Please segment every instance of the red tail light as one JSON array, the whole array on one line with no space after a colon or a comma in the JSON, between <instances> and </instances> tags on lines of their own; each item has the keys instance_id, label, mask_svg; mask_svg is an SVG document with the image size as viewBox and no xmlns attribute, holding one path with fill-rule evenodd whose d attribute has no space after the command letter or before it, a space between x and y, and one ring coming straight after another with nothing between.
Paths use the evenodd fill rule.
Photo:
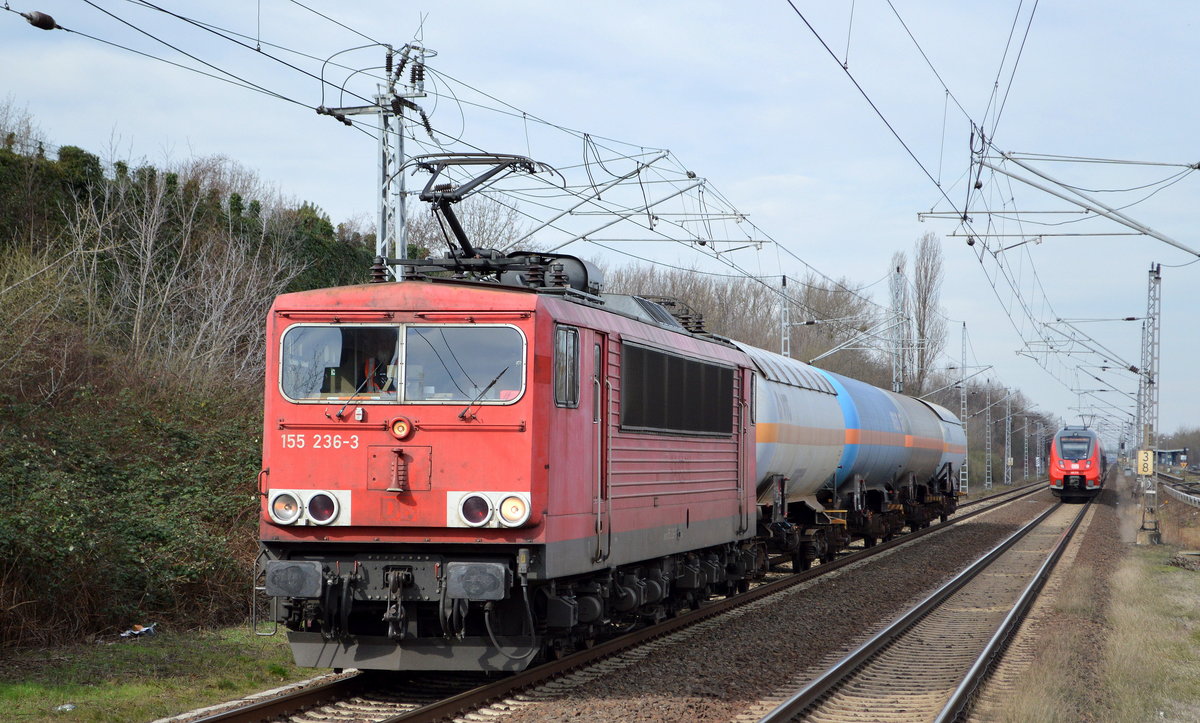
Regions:
<instances>
[{"instance_id":1,"label":"red tail light","mask_svg":"<svg viewBox=\"0 0 1200 723\"><path fill-rule=\"evenodd\" d=\"M308 512L310 519L319 524L325 524L333 520L337 512L337 502L331 496L321 493L313 496L308 503Z\"/></svg>"},{"instance_id":2,"label":"red tail light","mask_svg":"<svg viewBox=\"0 0 1200 723\"><path fill-rule=\"evenodd\" d=\"M493 511L491 503L487 498L477 494L472 494L462 499L460 510L463 520L469 525L476 527L486 524L491 518Z\"/></svg>"}]
</instances>

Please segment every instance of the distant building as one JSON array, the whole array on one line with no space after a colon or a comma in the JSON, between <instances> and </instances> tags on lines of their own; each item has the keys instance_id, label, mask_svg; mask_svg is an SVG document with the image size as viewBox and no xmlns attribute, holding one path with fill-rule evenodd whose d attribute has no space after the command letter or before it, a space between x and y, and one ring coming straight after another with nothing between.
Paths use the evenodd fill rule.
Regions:
<instances>
[{"instance_id":1,"label":"distant building","mask_svg":"<svg viewBox=\"0 0 1200 723\"><path fill-rule=\"evenodd\" d=\"M1156 450L1156 466L1169 466L1173 467L1186 466L1188 462L1188 450L1185 446L1185 448L1169 450Z\"/></svg>"}]
</instances>

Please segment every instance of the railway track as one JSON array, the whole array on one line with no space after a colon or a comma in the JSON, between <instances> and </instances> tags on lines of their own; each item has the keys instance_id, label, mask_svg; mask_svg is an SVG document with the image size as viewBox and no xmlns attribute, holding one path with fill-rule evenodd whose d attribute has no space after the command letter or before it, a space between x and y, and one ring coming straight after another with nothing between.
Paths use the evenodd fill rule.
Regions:
<instances>
[{"instance_id":1,"label":"railway track","mask_svg":"<svg viewBox=\"0 0 1200 723\"><path fill-rule=\"evenodd\" d=\"M761 718L761 723L773 723L801 718L814 721L958 720L964 717L981 682L1027 611L1091 505L1067 506L1060 503L1023 527L989 553Z\"/></svg>"},{"instance_id":2,"label":"railway track","mask_svg":"<svg viewBox=\"0 0 1200 723\"><path fill-rule=\"evenodd\" d=\"M289 719L298 723L306 721L422 721L445 720L512 697L525 690L564 676L578 682L646 655L633 650L657 639L663 639L755 601L884 552L1044 489L1044 484L1033 483L964 505L950 521L905 534L867 549L860 549L798 574L792 574L761 584L740 595L707 603L699 609L625 635L588 649L498 680L485 681L484 675L455 677L440 673L426 676L397 674L365 674L317 685L290 694L191 719L188 723L226 723ZM452 677L455 682L450 689L441 684Z\"/></svg>"}]
</instances>

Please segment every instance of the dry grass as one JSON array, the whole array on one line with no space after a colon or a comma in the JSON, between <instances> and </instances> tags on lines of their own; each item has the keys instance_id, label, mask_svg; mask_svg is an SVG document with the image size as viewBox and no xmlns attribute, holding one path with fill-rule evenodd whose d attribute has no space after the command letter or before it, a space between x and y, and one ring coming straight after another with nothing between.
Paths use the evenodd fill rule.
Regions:
<instances>
[{"instance_id":1,"label":"dry grass","mask_svg":"<svg viewBox=\"0 0 1200 723\"><path fill-rule=\"evenodd\" d=\"M1141 522L1141 504L1130 496L1129 480L1118 478L1113 493L1120 491L1119 532L1126 555L1091 557L1083 552L1067 570L1049 613L1035 628L1036 652L1001 709L986 712L978 719L1008 723L1094 721L1098 722L1200 721L1200 573L1167 564L1178 548L1200 549L1200 510L1171 502L1159 509L1164 546L1131 545Z\"/></svg>"},{"instance_id":2,"label":"dry grass","mask_svg":"<svg viewBox=\"0 0 1200 723\"><path fill-rule=\"evenodd\" d=\"M1164 494L1160 503L1159 512L1163 539L1165 543L1189 550L1200 550L1200 508L1194 507L1178 501Z\"/></svg>"},{"instance_id":3,"label":"dry grass","mask_svg":"<svg viewBox=\"0 0 1200 723\"><path fill-rule=\"evenodd\" d=\"M1200 574L1166 565L1174 549L1162 547L1138 548L1114 574L1114 595L1109 614L1112 627L1106 646L1106 677L1112 693L1111 721L1169 720L1188 721L1200 720Z\"/></svg>"}]
</instances>

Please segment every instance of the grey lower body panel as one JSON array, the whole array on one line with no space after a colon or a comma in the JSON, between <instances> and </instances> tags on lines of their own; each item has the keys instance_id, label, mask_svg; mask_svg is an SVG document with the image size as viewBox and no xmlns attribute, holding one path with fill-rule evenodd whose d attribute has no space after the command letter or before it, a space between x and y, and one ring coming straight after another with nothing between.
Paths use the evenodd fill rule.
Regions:
<instances>
[{"instance_id":1,"label":"grey lower body panel","mask_svg":"<svg viewBox=\"0 0 1200 723\"><path fill-rule=\"evenodd\" d=\"M703 521L616 532L610 538L607 534L545 543L543 547L543 558L536 579L552 579L587 573L639 562L668 555L679 554L734 542L752 537L754 533L753 525L740 531L738 517L724 517Z\"/></svg>"},{"instance_id":2,"label":"grey lower body panel","mask_svg":"<svg viewBox=\"0 0 1200 723\"><path fill-rule=\"evenodd\" d=\"M529 641L502 645L503 654L487 637L469 637L451 640L439 638L393 640L383 636L353 636L338 640L327 640L320 633L300 632L289 632L288 637L297 665L303 667L334 668L353 668L414 671L465 670L518 671L525 669L533 656Z\"/></svg>"}]
</instances>

